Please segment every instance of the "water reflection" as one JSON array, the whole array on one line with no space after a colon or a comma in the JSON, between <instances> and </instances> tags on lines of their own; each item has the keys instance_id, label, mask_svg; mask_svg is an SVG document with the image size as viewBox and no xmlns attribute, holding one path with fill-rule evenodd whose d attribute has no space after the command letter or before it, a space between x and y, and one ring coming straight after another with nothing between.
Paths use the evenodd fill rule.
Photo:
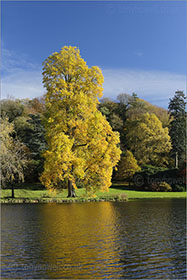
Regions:
<instances>
[{"instance_id":1,"label":"water reflection","mask_svg":"<svg viewBox=\"0 0 187 280\"><path fill-rule=\"evenodd\" d=\"M185 200L159 200L137 201L125 203L112 203L108 202L98 203L71 204L15 205L2 205L2 277L7 278L68 279L88 279L93 278L104 279L153 279L185 279Z\"/></svg>"},{"instance_id":2,"label":"water reflection","mask_svg":"<svg viewBox=\"0 0 187 280\"><path fill-rule=\"evenodd\" d=\"M112 266L116 260L117 256L115 241L117 237L117 233L115 230L115 223L116 219L113 205L110 203L89 203L86 208L81 205L78 206L74 204L70 205L66 205L62 209L61 204L51 208L50 205L45 205L40 213L41 217L43 221L42 225L47 237L45 240L41 239L41 243L44 249L43 260L44 261L53 266L57 264L57 268L54 274L52 270L47 271L48 278L57 277L76 278L91 278L94 270L94 277L100 277L104 276L107 269L107 273L112 275ZM54 242L54 235L56 238L56 242Z\"/></svg>"}]
</instances>

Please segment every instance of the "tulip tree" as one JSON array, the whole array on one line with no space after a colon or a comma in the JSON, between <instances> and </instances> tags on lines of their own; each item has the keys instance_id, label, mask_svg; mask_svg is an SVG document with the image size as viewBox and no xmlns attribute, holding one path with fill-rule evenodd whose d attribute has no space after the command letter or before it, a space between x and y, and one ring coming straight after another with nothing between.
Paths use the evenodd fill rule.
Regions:
<instances>
[{"instance_id":1,"label":"tulip tree","mask_svg":"<svg viewBox=\"0 0 187 280\"><path fill-rule=\"evenodd\" d=\"M69 197L74 197L77 182L81 183L88 191L94 191L98 189L105 191L110 187L112 172L120 158L120 149L118 148L119 140L119 136L117 132L113 132L111 127L104 116L97 109L99 103L98 98L102 97L102 85L104 80L101 70L95 66L89 68L84 60L81 58L79 50L75 47L63 47L60 52L56 52L51 55L45 60L43 70L43 82L47 92L45 100L47 112L45 119L46 137L48 145L48 149L44 154L45 161L44 166L44 171L41 177L41 181L49 189L57 189L67 183Z\"/></svg>"}]
</instances>

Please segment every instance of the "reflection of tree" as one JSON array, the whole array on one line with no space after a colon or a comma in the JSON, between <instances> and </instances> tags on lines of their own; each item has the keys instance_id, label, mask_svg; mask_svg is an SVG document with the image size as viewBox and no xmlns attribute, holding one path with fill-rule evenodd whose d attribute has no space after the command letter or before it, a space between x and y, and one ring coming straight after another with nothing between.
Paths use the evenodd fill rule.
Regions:
<instances>
[{"instance_id":1,"label":"reflection of tree","mask_svg":"<svg viewBox=\"0 0 187 280\"><path fill-rule=\"evenodd\" d=\"M185 201L180 199L149 200L122 203L111 203L107 202L77 204L15 205L2 205L2 277L6 278L59 279L63 278L78 279L89 279L93 278L106 279L114 278L127 279L154 279L180 279L185 279Z\"/></svg>"},{"instance_id":2,"label":"reflection of tree","mask_svg":"<svg viewBox=\"0 0 187 280\"><path fill-rule=\"evenodd\" d=\"M44 253L42 258L45 263L54 268L56 267L55 271L47 270L48 278L58 277L74 278L75 276L79 278L102 277L102 275L112 275L113 268L112 267L116 261L117 255L116 244L115 240L119 237L115 226L115 212L112 203L104 202L102 203L56 205L43 205L42 222L43 227L42 231L45 236L41 241L43 247Z\"/></svg>"}]
</instances>

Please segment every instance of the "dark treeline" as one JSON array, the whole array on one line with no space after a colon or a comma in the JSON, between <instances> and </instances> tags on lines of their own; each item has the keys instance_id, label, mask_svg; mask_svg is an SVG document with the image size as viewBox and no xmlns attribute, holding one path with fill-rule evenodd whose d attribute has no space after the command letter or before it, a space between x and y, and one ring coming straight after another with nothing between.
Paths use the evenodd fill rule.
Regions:
<instances>
[{"instance_id":1,"label":"dark treeline","mask_svg":"<svg viewBox=\"0 0 187 280\"><path fill-rule=\"evenodd\" d=\"M184 190L185 186L185 182L183 178L185 174L185 153L186 143L185 134L186 130L185 125L186 116L185 107L185 97L183 91L177 91L169 103L168 110L155 106L140 98L134 93L132 95L126 94L121 94L117 96L117 101L113 101L108 98L103 98L100 102L99 109L106 118L114 130L119 132L120 136L120 147L122 151L121 159L116 169L113 174L113 180L127 181L131 185L136 186L142 189L161 190ZM1 156L2 168L2 182L4 185L17 182L23 178L27 182L38 182L43 170L44 161L42 154L45 150L47 146L45 135L44 121L46 112L45 105L45 99L42 97L31 99L5 99L1 101L1 126L2 134L1 138L2 142ZM140 174L143 179L141 184L134 181ZM168 175L172 172L172 176Z\"/></svg>"}]
</instances>

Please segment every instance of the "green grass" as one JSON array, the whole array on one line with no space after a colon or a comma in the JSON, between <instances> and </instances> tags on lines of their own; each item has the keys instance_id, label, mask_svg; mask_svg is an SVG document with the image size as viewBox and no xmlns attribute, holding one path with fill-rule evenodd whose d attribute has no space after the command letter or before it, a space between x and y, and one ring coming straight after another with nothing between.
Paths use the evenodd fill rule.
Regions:
<instances>
[{"instance_id":1,"label":"green grass","mask_svg":"<svg viewBox=\"0 0 187 280\"><path fill-rule=\"evenodd\" d=\"M43 187L39 184L21 184L16 186L15 187L15 197L16 201L11 199L11 189L1 189L1 202L24 202L22 201L29 202L54 202L52 201L61 202L70 202L75 200L79 202L84 201L88 201L89 197L86 196L85 189L80 189L76 190L77 199L67 198L67 190L63 190L58 193L53 193L48 191ZM109 192L99 192L101 191L96 192L96 197L93 201L105 200L103 201L109 200L107 201L114 200L126 200L127 197L129 200L151 198L186 198L186 192L158 192L138 191L132 190L124 183L113 183L112 187L110 187Z\"/></svg>"}]
</instances>

